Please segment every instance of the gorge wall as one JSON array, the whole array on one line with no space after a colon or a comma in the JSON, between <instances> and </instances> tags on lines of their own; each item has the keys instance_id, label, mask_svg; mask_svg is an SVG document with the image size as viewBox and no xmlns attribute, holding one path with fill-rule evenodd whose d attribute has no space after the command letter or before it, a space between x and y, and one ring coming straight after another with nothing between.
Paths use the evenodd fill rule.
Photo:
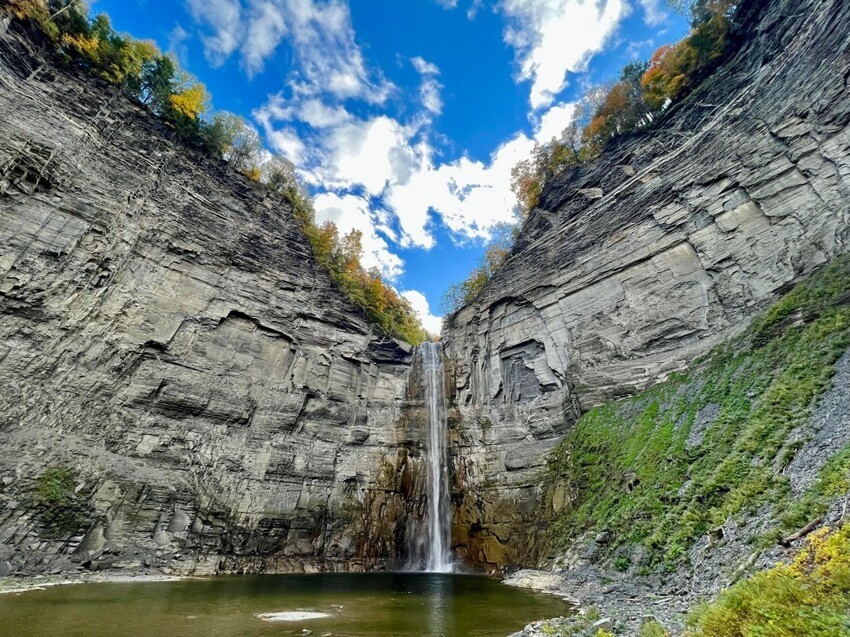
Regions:
<instances>
[{"instance_id":1,"label":"gorge wall","mask_svg":"<svg viewBox=\"0 0 850 637\"><path fill-rule=\"evenodd\" d=\"M842 0L752 0L741 4L733 36L737 50L701 86L650 128L616 139L596 163L567 172L545 187L538 207L527 218L514 250L477 301L449 317L443 336L452 368L456 405L455 490L455 540L468 559L493 567L536 560L536 538L554 494L540 493L547 455L585 408L635 393L663 379L745 328L751 318L793 283L848 249L850 220L850 4Z\"/></svg>"},{"instance_id":2,"label":"gorge wall","mask_svg":"<svg viewBox=\"0 0 850 637\"><path fill-rule=\"evenodd\" d=\"M411 347L376 335L318 266L287 202L269 195L243 177L173 140L173 132L110 85L53 65L44 38L0 14L0 385L0 572L57 572L83 562L90 568L155 568L166 572L265 571L375 567L404 554L405 523L422 498L416 420L406 413ZM63 515L59 525L38 497L40 481L52 470L73 476L73 486L51 496Z\"/></svg>"},{"instance_id":3,"label":"gorge wall","mask_svg":"<svg viewBox=\"0 0 850 637\"><path fill-rule=\"evenodd\" d=\"M0 13L0 384L0 572L58 572L85 563L88 568L149 568L180 573L379 568L405 555L409 527L424 516L421 381L410 346L378 336L317 266L287 203L176 141L171 130L110 86L52 63L45 41ZM506 263L478 301L448 318L445 331L452 473L453 544L458 556L487 569L535 561L553 497L541 487L548 454L584 410L603 401L639 392L745 328L750 318L800 278L848 249L850 188L850 6L843 0L746 0L739 13L734 56L652 128L617 139L595 164L566 173L547 186ZM59 468L73 475L74 486L55 494L66 514L58 527L38 493L44 476Z\"/></svg>"}]
</instances>

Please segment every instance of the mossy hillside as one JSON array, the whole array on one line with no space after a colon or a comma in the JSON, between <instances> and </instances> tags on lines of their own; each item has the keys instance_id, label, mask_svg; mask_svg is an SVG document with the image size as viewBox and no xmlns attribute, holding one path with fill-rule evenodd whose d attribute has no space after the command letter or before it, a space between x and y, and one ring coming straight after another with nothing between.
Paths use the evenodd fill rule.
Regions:
<instances>
[{"instance_id":1,"label":"mossy hillside","mask_svg":"<svg viewBox=\"0 0 850 637\"><path fill-rule=\"evenodd\" d=\"M588 529L609 529L613 538L610 549L639 544L646 548L643 567L650 568L663 564L671 568L687 560L687 552L695 540L733 516L767 507L777 512L776 533L794 530L825 510L828 501L847 489L850 448L831 459L812 488L792 504L787 479L782 472L800 447L787 442L792 431L808 422L814 401L829 387L835 364L850 344L850 258L843 257L798 286L757 319L742 336L715 351L688 374L681 374L633 398L594 409L583 416L557 449L549 466L548 479L567 488L567 504L550 526L549 541L558 548Z\"/></svg>"}]
</instances>

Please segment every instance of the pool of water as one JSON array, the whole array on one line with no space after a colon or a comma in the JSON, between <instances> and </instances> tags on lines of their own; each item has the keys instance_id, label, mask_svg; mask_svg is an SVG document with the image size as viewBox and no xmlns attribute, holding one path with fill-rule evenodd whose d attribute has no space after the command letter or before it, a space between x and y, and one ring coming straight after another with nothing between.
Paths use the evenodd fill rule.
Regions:
<instances>
[{"instance_id":1,"label":"pool of water","mask_svg":"<svg viewBox=\"0 0 850 637\"><path fill-rule=\"evenodd\" d=\"M505 637L533 620L570 613L569 605L556 597L513 588L481 576L444 574L380 573L218 577L209 579L166 582L90 584L54 587L18 595L0 595L0 635L114 637L137 636L208 636L301 635L306 628L313 637L332 635L336 637Z\"/></svg>"}]
</instances>

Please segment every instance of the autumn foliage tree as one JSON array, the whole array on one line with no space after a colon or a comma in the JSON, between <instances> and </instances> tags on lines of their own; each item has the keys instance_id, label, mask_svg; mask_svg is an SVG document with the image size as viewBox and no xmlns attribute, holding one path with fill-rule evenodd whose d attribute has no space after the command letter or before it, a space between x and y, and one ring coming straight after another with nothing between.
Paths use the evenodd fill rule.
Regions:
<instances>
[{"instance_id":1,"label":"autumn foliage tree","mask_svg":"<svg viewBox=\"0 0 850 637\"><path fill-rule=\"evenodd\" d=\"M648 62L633 62L624 67L618 80L611 85L593 88L578 101L572 121L559 137L551 139L548 143L536 143L530 157L517 163L512 172L512 187L521 213L525 214L536 206L544 185L554 177L569 168L581 165L598 157L610 141L629 131L649 125L658 119L673 101L680 99L706 76L726 50L731 17L738 0L682 0L679 5L690 10L692 17L692 30L680 43L660 47Z\"/></svg>"},{"instance_id":2,"label":"autumn foliage tree","mask_svg":"<svg viewBox=\"0 0 850 637\"><path fill-rule=\"evenodd\" d=\"M731 12L734 7L734 0L701 0L693 6L692 30L688 37L676 44L660 47L653 55L648 68L641 79L641 84L648 104L652 110L662 110L671 102L679 98L699 82L712 67L715 61L723 55L727 46Z\"/></svg>"},{"instance_id":3,"label":"autumn foliage tree","mask_svg":"<svg viewBox=\"0 0 850 637\"><path fill-rule=\"evenodd\" d=\"M585 159L595 158L600 154L609 141L615 137L652 121L654 113L647 103L641 85L641 79L648 67L648 63L632 62L624 68L618 81L609 88L594 111L591 122L581 130Z\"/></svg>"},{"instance_id":4,"label":"autumn foliage tree","mask_svg":"<svg viewBox=\"0 0 850 637\"><path fill-rule=\"evenodd\" d=\"M521 216L525 215L536 206L544 184L552 178L568 168L580 165L586 161L586 150L583 143L583 130L589 124L599 102L604 96L604 91L598 88L587 92L576 105L570 123L561 133L559 137L554 137L547 143L536 142L530 157L517 163L513 168L511 186L513 192L517 198L518 206Z\"/></svg>"},{"instance_id":5,"label":"autumn foliage tree","mask_svg":"<svg viewBox=\"0 0 850 637\"><path fill-rule=\"evenodd\" d=\"M362 232L354 229L342 237L333 221L325 221L320 226L309 220L304 226L318 263L325 268L351 301L363 310L368 320L387 334L413 344L421 343L428 337L409 302L384 281L378 268L364 268L361 261L363 255Z\"/></svg>"}]
</instances>

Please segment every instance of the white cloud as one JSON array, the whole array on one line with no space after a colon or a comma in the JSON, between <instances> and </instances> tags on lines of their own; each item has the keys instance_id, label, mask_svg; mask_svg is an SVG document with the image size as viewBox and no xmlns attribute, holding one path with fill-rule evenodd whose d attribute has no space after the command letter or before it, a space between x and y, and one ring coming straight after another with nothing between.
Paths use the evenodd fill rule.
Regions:
<instances>
[{"instance_id":1,"label":"white cloud","mask_svg":"<svg viewBox=\"0 0 850 637\"><path fill-rule=\"evenodd\" d=\"M411 59L411 62L417 72L423 75L439 75L440 72L438 67L434 64L425 60L422 56L417 56Z\"/></svg>"},{"instance_id":2,"label":"white cloud","mask_svg":"<svg viewBox=\"0 0 850 637\"><path fill-rule=\"evenodd\" d=\"M423 76L422 82L420 86L420 99L423 106L427 112L433 115L439 115L442 111L443 104L441 96L441 92L443 85L433 78L441 73L439 68L434 64L425 60L420 55L411 59L412 64L418 73Z\"/></svg>"},{"instance_id":3,"label":"white cloud","mask_svg":"<svg viewBox=\"0 0 850 637\"><path fill-rule=\"evenodd\" d=\"M332 200L321 194L324 207L332 203L337 215L352 214L357 218L357 227L365 232L368 227L379 229L383 235L404 246L431 248L434 244L432 222L435 213L453 233L461 237L488 239L495 224L514 221L515 197L510 189L511 170L516 163L529 155L535 140L545 142L565 128L573 115L574 103L558 103L538 117L533 138L519 133L503 144L485 161L474 161L466 156L451 162L439 162L418 125L405 125L385 114L364 120L334 111L330 119L318 118L322 124L330 121L306 144L294 141L286 128L276 129L274 117L303 117L300 103L293 105L276 96L254 114L280 152L287 150L283 144L292 143L298 153L311 148L305 162L299 163L302 175L316 185L337 193ZM366 214L369 202L357 195L363 192L382 201L391 220L374 213ZM381 250L389 250L385 241L379 237ZM395 237L393 226L401 232ZM341 206L340 197L349 205Z\"/></svg>"},{"instance_id":4,"label":"white cloud","mask_svg":"<svg viewBox=\"0 0 850 637\"><path fill-rule=\"evenodd\" d=\"M415 142L418 131L383 115L368 120L358 120L338 126L317 141L323 145L322 160L315 158L312 169L303 174L317 184L337 192L332 200L326 195L319 195L316 207L335 208L337 215L322 217L336 220L349 213L358 217L357 227L365 232L368 223L375 227L383 225L382 231L402 245L429 248L434 245L430 214L435 211L453 232L465 237L487 238L494 224L513 221L515 201L510 189L510 171L517 161L526 157L534 143L524 135L519 135L500 147L486 163L464 157L454 162L438 164L433 161L434 150L424 141ZM372 197L382 197L388 212L396 219L401 233L397 238L390 235L392 223L382 217L365 215L369 202L351 193L362 189ZM349 205L341 206L339 196Z\"/></svg>"},{"instance_id":5,"label":"white cloud","mask_svg":"<svg viewBox=\"0 0 850 637\"><path fill-rule=\"evenodd\" d=\"M441 96L442 85L438 82L432 79L425 79L420 88L420 97L424 108L433 115L439 115L442 111L443 104Z\"/></svg>"},{"instance_id":6,"label":"white cloud","mask_svg":"<svg viewBox=\"0 0 850 637\"><path fill-rule=\"evenodd\" d=\"M328 93L339 99L356 97L375 104L383 103L393 88L391 84L381 79L375 83L370 80L362 53L356 42L348 5L344 0L328 0L321 2L314 0L273 0L278 3L284 4L292 24L290 29L293 46L300 61L302 86L313 94Z\"/></svg>"},{"instance_id":7,"label":"white cloud","mask_svg":"<svg viewBox=\"0 0 850 637\"><path fill-rule=\"evenodd\" d=\"M292 128L275 129L266 135L274 151L289 160L295 165L299 165L303 160L306 151L305 146L296 132Z\"/></svg>"},{"instance_id":8,"label":"white cloud","mask_svg":"<svg viewBox=\"0 0 850 637\"><path fill-rule=\"evenodd\" d=\"M439 94L443 89L443 85L433 78L441 73L437 65L417 55L415 58L411 58L410 62L416 70L422 77L422 83L419 87L419 97L425 110L432 115L438 115L443 112L443 99Z\"/></svg>"},{"instance_id":9,"label":"white cloud","mask_svg":"<svg viewBox=\"0 0 850 637\"><path fill-rule=\"evenodd\" d=\"M653 38L639 41L630 41L625 52L629 58L633 60L639 60L646 56L647 49L650 53L651 52L655 42Z\"/></svg>"},{"instance_id":10,"label":"white cloud","mask_svg":"<svg viewBox=\"0 0 850 637\"><path fill-rule=\"evenodd\" d=\"M189 12L197 22L205 22L213 32L202 36L205 54L209 62L214 66L220 66L239 46L244 36L245 27L242 21L242 7L239 0L186 0Z\"/></svg>"},{"instance_id":11,"label":"white cloud","mask_svg":"<svg viewBox=\"0 0 850 637\"><path fill-rule=\"evenodd\" d=\"M186 43L191 34L178 23L169 34L168 41L168 51L174 54L182 66L188 66L188 47Z\"/></svg>"},{"instance_id":12,"label":"white cloud","mask_svg":"<svg viewBox=\"0 0 850 637\"><path fill-rule=\"evenodd\" d=\"M661 7L661 0L640 0L640 4L642 5L645 14L644 19L647 25L652 26L657 26L665 22L666 22L668 16Z\"/></svg>"},{"instance_id":13,"label":"white cloud","mask_svg":"<svg viewBox=\"0 0 850 637\"><path fill-rule=\"evenodd\" d=\"M255 0L251 2L249 21L245 38L241 48L243 63L250 75L262 69L265 61L275 50L288 30L288 26L280 7L273 1L259 1Z\"/></svg>"},{"instance_id":14,"label":"white cloud","mask_svg":"<svg viewBox=\"0 0 850 637\"><path fill-rule=\"evenodd\" d=\"M493 225L514 220L514 197L510 190L510 173L513 166L530 153L533 143L524 135L518 135L498 148L487 164L464 157L454 162L437 166L433 163L431 149L421 144L417 152L419 164L407 183L390 185L385 200L398 217L402 232L415 245L428 248L433 246L434 240L429 227L431 210L438 212L446 225L454 232L467 237L488 238Z\"/></svg>"},{"instance_id":15,"label":"white cloud","mask_svg":"<svg viewBox=\"0 0 850 637\"><path fill-rule=\"evenodd\" d=\"M505 42L515 48L520 64L520 80L531 80L530 103L535 110L550 104L567 83L567 73L582 70L592 54L600 50L621 21L628 13L629 7L625 0L502 0L500 8L508 23L504 33Z\"/></svg>"},{"instance_id":16,"label":"white cloud","mask_svg":"<svg viewBox=\"0 0 850 637\"><path fill-rule=\"evenodd\" d=\"M561 132L569 125L573 118L575 111L576 104L572 102L568 103L560 103L551 107L540 119L535 134L535 140L541 143L545 143L549 141L554 137L560 137Z\"/></svg>"},{"instance_id":17,"label":"white cloud","mask_svg":"<svg viewBox=\"0 0 850 637\"><path fill-rule=\"evenodd\" d=\"M403 261L396 255L390 252L387 242L377 234L376 230L381 224L381 215L370 210L369 202L362 198L351 194L340 195L333 193L323 193L314 198L314 206L316 213L316 221L320 224L331 220L337 227L341 237L353 230L362 231L362 242L363 250L362 265L367 268L376 267L387 280L396 280L403 272Z\"/></svg>"},{"instance_id":18,"label":"white cloud","mask_svg":"<svg viewBox=\"0 0 850 637\"><path fill-rule=\"evenodd\" d=\"M439 335L442 328L442 317L433 315L426 297L421 292L414 290L407 290L400 295L409 301L414 311L419 318L423 326L428 333L434 335Z\"/></svg>"},{"instance_id":19,"label":"white cloud","mask_svg":"<svg viewBox=\"0 0 850 637\"><path fill-rule=\"evenodd\" d=\"M269 96L266 104L252 111L253 116L268 132L272 127L272 121L282 121L286 122L296 120L304 123L316 129L332 128L346 122L353 120L352 115L342 106L330 105L315 97L287 99L280 93Z\"/></svg>"},{"instance_id":20,"label":"white cloud","mask_svg":"<svg viewBox=\"0 0 850 637\"><path fill-rule=\"evenodd\" d=\"M294 90L304 95L330 94L339 99L355 97L377 104L383 103L394 87L382 78L373 80L367 70L362 53L355 40L348 3L344 0L185 0L190 13L205 32L202 36L206 56L213 66L219 66L238 50L244 70L251 76L261 70L283 41L292 47L296 71L290 82Z\"/></svg>"},{"instance_id":21,"label":"white cloud","mask_svg":"<svg viewBox=\"0 0 850 637\"><path fill-rule=\"evenodd\" d=\"M415 131L382 114L369 120L359 120L343 124L333 129L321 140L327 156L327 163L317 169L328 187L339 188L361 185L372 195L380 195L389 183L403 183L407 181L416 162L414 151L409 147L409 141Z\"/></svg>"},{"instance_id":22,"label":"white cloud","mask_svg":"<svg viewBox=\"0 0 850 637\"><path fill-rule=\"evenodd\" d=\"M310 99L300 104L298 118L302 121L311 126L319 129L333 127L352 120L351 114L347 112L345 108L341 106L330 106L317 99Z\"/></svg>"},{"instance_id":23,"label":"white cloud","mask_svg":"<svg viewBox=\"0 0 850 637\"><path fill-rule=\"evenodd\" d=\"M473 20L484 4L483 0L471 0L470 5L467 10L466 15L469 20ZM457 8L459 4L459 0L435 0L436 3L445 9L449 10Z\"/></svg>"}]
</instances>

